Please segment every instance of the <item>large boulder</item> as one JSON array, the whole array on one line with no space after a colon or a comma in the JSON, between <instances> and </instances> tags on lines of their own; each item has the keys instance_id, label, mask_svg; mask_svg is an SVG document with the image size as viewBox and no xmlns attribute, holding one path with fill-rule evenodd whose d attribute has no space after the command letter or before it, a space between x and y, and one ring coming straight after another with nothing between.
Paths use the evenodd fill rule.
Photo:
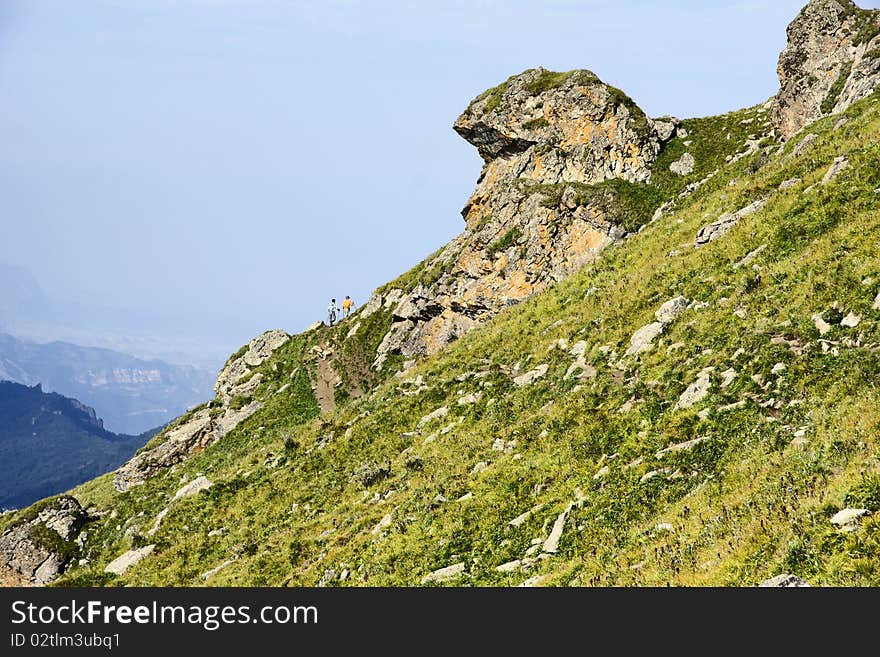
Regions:
<instances>
[{"instance_id":1,"label":"large boulder","mask_svg":"<svg viewBox=\"0 0 880 657\"><path fill-rule=\"evenodd\" d=\"M778 71L781 88L773 103L770 114L773 124L784 138L790 138L806 126L827 115L844 111L855 102L872 94L880 81L880 11L860 9L852 0L811 0L788 27L788 43L779 60Z\"/></svg>"},{"instance_id":2,"label":"large boulder","mask_svg":"<svg viewBox=\"0 0 880 657\"><path fill-rule=\"evenodd\" d=\"M519 74L477 97L454 123L455 131L476 147L485 162L477 187L462 211L467 229L422 266L417 284L400 298L393 310L393 324L380 348L374 367L380 368L390 353L409 357L432 354L507 308L559 281L592 261L605 247L625 236L621 217L615 214L617 191L605 181L647 182L662 141L673 133L666 123L658 128L630 98L585 69L558 74L538 67Z\"/></svg>"}]
</instances>

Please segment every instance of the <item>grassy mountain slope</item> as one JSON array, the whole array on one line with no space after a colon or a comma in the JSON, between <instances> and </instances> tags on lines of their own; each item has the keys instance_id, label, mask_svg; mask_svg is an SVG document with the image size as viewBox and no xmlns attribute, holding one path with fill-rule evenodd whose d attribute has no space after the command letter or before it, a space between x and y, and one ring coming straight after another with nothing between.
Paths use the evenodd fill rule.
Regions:
<instances>
[{"instance_id":1,"label":"grassy mountain slope","mask_svg":"<svg viewBox=\"0 0 880 657\"><path fill-rule=\"evenodd\" d=\"M796 155L797 137L778 153L769 137L755 152L728 163L764 115L763 107L683 123L690 135L670 141L654 169L653 185L625 190L645 213L674 198L677 206L609 250L595 264L503 314L402 375L363 383L364 393L319 416L309 381L315 376L308 350L319 344L366 355L388 318L376 313L377 328L345 339L352 322L295 337L262 366L271 387L290 380L292 385L206 451L125 493L116 493L109 474L71 491L93 513L81 556L89 563L69 570L58 585L419 585L432 570L456 566L442 583L465 585L709 585L751 585L782 572L792 572L817 585L877 586L880 582L880 468L878 459L880 312L872 307L880 282L877 233L880 222L880 98L877 93L846 111L849 121L837 130L838 115L809 127L819 138ZM651 322L661 304L682 294L690 303L644 354L623 358L634 332ZM695 250L694 239L701 227L765 197L766 205L716 241ZM133 546L156 544L153 555L120 577L103 573L104 565ZM856 532L840 532L829 519L845 506L869 509ZM697 170L687 179L669 177L667 167L685 150L697 158ZM215 484L194 497L172 501L175 490L202 473ZM679 399L701 376L709 389L704 399L682 409ZM817 184L841 154L851 163L828 185ZM513 378L545 364L548 368L531 385L517 386ZM681 199L683 187L719 169L714 176ZM567 379L578 342L585 358ZM819 312L831 329L821 337L813 317ZM862 318L855 328L840 325L851 312ZM167 507L169 512L151 535L156 516ZM418 267L401 280L422 276ZM17 521L7 515L0 529Z\"/></svg>"}]
</instances>

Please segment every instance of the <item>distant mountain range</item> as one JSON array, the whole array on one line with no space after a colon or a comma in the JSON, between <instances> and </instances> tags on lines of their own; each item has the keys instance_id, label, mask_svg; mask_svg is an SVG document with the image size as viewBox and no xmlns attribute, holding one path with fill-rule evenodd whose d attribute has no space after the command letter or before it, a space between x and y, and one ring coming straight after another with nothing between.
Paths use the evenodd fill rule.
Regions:
<instances>
[{"instance_id":1,"label":"distant mountain range","mask_svg":"<svg viewBox=\"0 0 880 657\"><path fill-rule=\"evenodd\" d=\"M42 384L43 389L77 399L99 410L108 430L133 435L161 426L190 408L211 398L215 373L193 366L174 365L158 360L143 360L114 351L59 342L40 344L26 341L0 332L0 379L31 386Z\"/></svg>"},{"instance_id":2,"label":"distant mountain range","mask_svg":"<svg viewBox=\"0 0 880 657\"><path fill-rule=\"evenodd\" d=\"M40 498L57 494L114 468L128 459L155 434L155 429L136 436L116 434L106 430L93 409L75 400L53 393L45 393L39 385L31 387L5 381L0 383L0 509L24 506Z\"/></svg>"}]
</instances>

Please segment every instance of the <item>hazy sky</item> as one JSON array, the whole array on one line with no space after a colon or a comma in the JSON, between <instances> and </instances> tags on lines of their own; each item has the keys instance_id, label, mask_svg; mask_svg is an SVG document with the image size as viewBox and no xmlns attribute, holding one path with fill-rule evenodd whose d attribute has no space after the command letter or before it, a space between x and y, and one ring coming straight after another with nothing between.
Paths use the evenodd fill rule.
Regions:
<instances>
[{"instance_id":1,"label":"hazy sky","mask_svg":"<svg viewBox=\"0 0 880 657\"><path fill-rule=\"evenodd\" d=\"M464 228L459 212L473 188L482 163L475 150L454 133L450 125L475 95L513 74L538 65L557 70L588 68L628 93L651 115L695 116L719 113L763 101L777 91L776 60L785 43L785 28L806 0L741 1L567 0L546 1L462 0L425 2L330 0L0 0L0 196L3 200L0 262L29 267L50 295L151 312L162 318L157 334L205 337L205 348L228 354L253 335L275 326L295 333L322 316L329 297L350 294L360 305L375 288L418 262Z\"/></svg>"}]
</instances>

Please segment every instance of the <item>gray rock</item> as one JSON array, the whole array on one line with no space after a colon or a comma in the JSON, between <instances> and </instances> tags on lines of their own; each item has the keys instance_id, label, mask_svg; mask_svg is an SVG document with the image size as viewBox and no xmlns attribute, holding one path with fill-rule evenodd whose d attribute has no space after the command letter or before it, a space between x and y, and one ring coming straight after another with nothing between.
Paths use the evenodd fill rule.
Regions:
<instances>
[{"instance_id":1,"label":"gray rock","mask_svg":"<svg viewBox=\"0 0 880 657\"><path fill-rule=\"evenodd\" d=\"M877 295L874 300L872 307L873 310L880 310L880 291L878 291Z\"/></svg>"},{"instance_id":2,"label":"gray rock","mask_svg":"<svg viewBox=\"0 0 880 657\"><path fill-rule=\"evenodd\" d=\"M193 454L203 450L218 439L217 428L207 408L197 412L185 422L164 433L165 440L156 447L137 454L114 473L114 487L121 492L125 492L161 471L186 460Z\"/></svg>"},{"instance_id":3,"label":"gray rock","mask_svg":"<svg viewBox=\"0 0 880 657\"><path fill-rule=\"evenodd\" d=\"M422 417L417 424L417 428L420 429L435 420L446 417L449 412L449 407L443 406L428 414Z\"/></svg>"},{"instance_id":4,"label":"gray rock","mask_svg":"<svg viewBox=\"0 0 880 657\"><path fill-rule=\"evenodd\" d=\"M768 246L767 244L764 244L759 247L748 254L741 260L733 265L734 269L738 269L742 267L746 266L752 263Z\"/></svg>"},{"instance_id":5,"label":"gray rock","mask_svg":"<svg viewBox=\"0 0 880 657\"><path fill-rule=\"evenodd\" d=\"M656 320L664 324L672 323L679 315L687 309L689 302L684 296L679 296L664 303L655 313Z\"/></svg>"},{"instance_id":6,"label":"gray rock","mask_svg":"<svg viewBox=\"0 0 880 657\"><path fill-rule=\"evenodd\" d=\"M505 563L496 567L496 571L500 572L505 573L513 572L521 570L523 566L523 561L518 559L513 561Z\"/></svg>"},{"instance_id":7,"label":"gray rock","mask_svg":"<svg viewBox=\"0 0 880 657\"><path fill-rule=\"evenodd\" d=\"M738 211L733 213L725 213L717 220L700 229L695 240L695 247L699 247L709 243L723 236L738 224L742 219L756 213L766 205L768 198L757 200Z\"/></svg>"},{"instance_id":8,"label":"gray rock","mask_svg":"<svg viewBox=\"0 0 880 657\"><path fill-rule=\"evenodd\" d=\"M422 585L430 583L444 583L458 578L465 573L465 562L461 562L436 570L423 577L421 581Z\"/></svg>"},{"instance_id":9,"label":"gray rock","mask_svg":"<svg viewBox=\"0 0 880 657\"><path fill-rule=\"evenodd\" d=\"M523 387L534 384L538 380L544 377L548 371L550 365L546 364L541 364L535 368L521 375L514 377L513 381L516 386Z\"/></svg>"},{"instance_id":10,"label":"gray rock","mask_svg":"<svg viewBox=\"0 0 880 657\"><path fill-rule=\"evenodd\" d=\"M694 157L689 153L685 153L677 160L670 165L669 170L680 176L686 176L691 174L694 170L696 162Z\"/></svg>"},{"instance_id":11,"label":"gray rock","mask_svg":"<svg viewBox=\"0 0 880 657\"><path fill-rule=\"evenodd\" d=\"M153 544L139 548L130 550L112 561L105 567L104 572L110 573L118 575L122 575L128 570L139 563L153 552L156 546Z\"/></svg>"},{"instance_id":12,"label":"gray rock","mask_svg":"<svg viewBox=\"0 0 880 657\"><path fill-rule=\"evenodd\" d=\"M290 340L290 336L282 330L277 329L268 331L253 339L249 342L244 354L227 362L220 374L214 387L215 391L219 397L223 398L227 396L230 390L255 368L270 358L273 352Z\"/></svg>"},{"instance_id":13,"label":"gray rock","mask_svg":"<svg viewBox=\"0 0 880 657\"><path fill-rule=\"evenodd\" d=\"M811 0L787 29L788 43L779 60L778 71L781 88L770 109L770 118L774 127L785 139L789 139L808 125L828 114L843 112L855 102L870 95L877 87L880 80L880 69L873 58L867 56L880 42L876 36L866 44L856 45L856 41L866 30L871 21L877 23L880 11L858 10L850 0Z\"/></svg>"},{"instance_id":14,"label":"gray rock","mask_svg":"<svg viewBox=\"0 0 880 657\"><path fill-rule=\"evenodd\" d=\"M486 163L472 195L462 211L466 230L424 264L421 284L402 293L396 305L392 306L394 321L375 358L374 369L381 369L391 353L409 359L435 353L502 311L547 288L592 262L609 245L628 235L606 210L619 193L608 187L596 199L588 199L578 192L579 187L616 179L646 183L661 145L655 125L629 99L603 83L589 70L557 75L539 68L517 75L474 100L452 127L476 148Z\"/></svg>"},{"instance_id":15,"label":"gray rock","mask_svg":"<svg viewBox=\"0 0 880 657\"><path fill-rule=\"evenodd\" d=\"M371 534L375 535L379 533L385 529L391 526L392 522L392 514L388 513L375 525L371 531Z\"/></svg>"},{"instance_id":16,"label":"gray rock","mask_svg":"<svg viewBox=\"0 0 880 657\"><path fill-rule=\"evenodd\" d=\"M36 530L48 530L57 534L61 541L73 546L88 516L74 497L64 495L54 499L31 520L11 526L0 537L0 580L4 585L41 586L52 582L65 571L75 550L57 552L53 541L48 542L39 540Z\"/></svg>"},{"instance_id":17,"label":"gray rock","mask_svg":"<svg viewBox=\"0 0 880 657\"><path fill-rule=\"evenodd\" d=\"M586 362L586 361L583 355L577 357L575 361L570 366L566 372L564 379L569 379L573 377L577 378L579 380L592 379L596 377L598 373L596 368Z\"/></svg>"},{"instance_id":18,"label":"gray rock","mask_svg":"<svg viewBox=\"0 0 880 657\"><path fill-rule=\"evenodd\" d=\"M226 568L233 563L234 563L234 559L228 559L216 567L205 572L200 575L200 579L206 581Z\"/></svg>"},{"instance_id":19,"label":"gray rock","mask_svg":"<svg viewBox=\"0 0 880 657\"><path fill-rule=\"evenodd\" d=\"M201 491L210 489L214 484L204 476L200 476L182 487L175 493L173 500L189 497L196 495Z\"/></svg>"},{"instance_id":20,"label":"gray rock","mask_svg":"<svg viewBox=\"0 0 880 657\"><path fill-rule=\"evenodd\" d=\"M849 162L845 156L841 156L836 158L826 173L821 181L822 186L823 185L830 183L844 170L849 167Z\"/></svg>"},{"instance_id":21,"label":"gray rock","mask_svg":"<svg viewBox=\"0 0 880 657\"><path fill-rule=\"evenodd\" d=\"M658 321L642 327L634 333L630 340L630 346L625 353L626 357L638 355L653 348L653 341L664 331L665 327L664 323Z\"/></svg>"},{"instance_id":22,"label":"gray rock","mask_svg":"<svg viewBox=\"0 0 880 657\"><path fill-rule=\"evenodd\" d=\"M816 314L811 318L815 326L819 332L821 336L825 335L832 329L831 325L826 322L821 314Z\"/></svg>"},{"instance_id":23,"label":"gray rock","mask_svg":"<svg viewBox=\"0 0 880 657\"><path fill-rule=\"evenodd\" d=\"M811 585L806 581L794 575L788 574L782 574L765 581L758 585L761 587L810 587Z\"/></svg>"},{"instance_id":24,"label":"gray rock","mask_svg":"<svg viewBox=\"0 0 880 657\"><path fill-rule=\"evenodd\" d=\"M515 518L508 523L514 527L518 527L526 522L531 516L539 511L543 508L544 504L539 504L534 507L523 513Z\"/></svg>"},{"instance_id":25,"label":"gray rock","mask_svg":"<svg viewBox=\"0 0 880 657\"><path fill-rule=\"evenodd\" d=\"M654 127L661 142L667 142L673 137L676 131L676 124L671 121L654 121Z\"/></svg>"},{"instance_id":26,"label":"gray rock","mask_svg":"<svg viewBox=\"0 0 880 657\"><path fill-rule=\"evenodd\" d=\"M702 437L672 445L666 448L659 450L655 455L657 459L661 459L668 454L691 450L698 445L709 440L707 437Z\"/></svg>"},{"instance_id":27,"label":"gray rock","mask_svg":"<svg viewBox=\"0 0 880 657\"><path fill-rule=\"evenodd\" d=\"M803 181L799 178L794 178L782 182L778 189L782 191L792 188Z\"/></svg>"},{"instance_id":28,"label":"gray rock","mask_svg":"<svg viewBox=\"0 0 880 657\"><path fill-rule=\"evenodd\" d=\"M818 139L818 135L814 133L809 133L792 149L791 156L796 157L803 153Z\"/></svg>"},{"instance_id":29,"label":"gray rock","mask_svg":"<svg viewBox=\"0 0 880 657\"><path fill-rule=\"evenodd\" d=\"M861 323L862 319L859 315L851 312L847 316L843 318L841 322L841 326L848 328L855 328Z\"/></svg>"},{"instance_id":30,"label":"gray rock","mask_svg":"<svg viewBox=\"0 0 880 657\"><path fill-rule=\"evenodd\" d=\"M571 511L575 507L575 502L570 502L564 511L560 513L553 525L550 535L545 541L542 546L542 551L546 553L556 553L562 536L567 518Z\"/></svg>"},{"instance_id":31,"label":"gray rock","mask_svg":"<svg viewBox=\"0 0 880 657\"><path fill-rule=\"evenodd\" d=\"M699 373L697 380L688 386L686 390L681 395L674 408L676 410L690 408L704 399L708 395L711 384L710 374L711 367Z\"/></svg>"},{"instance_id":32,"label":"gray rock","mask_svg":"<svg viewBox=\"0 0 880 657\"><path fill-rule=\"evenodd\" d=\"M844 530L851 531L857 528L861 518L869 513L869 509L862 509L848 508L840 511L831 518L830 522Z\"/></svg>"}]
</instances>

